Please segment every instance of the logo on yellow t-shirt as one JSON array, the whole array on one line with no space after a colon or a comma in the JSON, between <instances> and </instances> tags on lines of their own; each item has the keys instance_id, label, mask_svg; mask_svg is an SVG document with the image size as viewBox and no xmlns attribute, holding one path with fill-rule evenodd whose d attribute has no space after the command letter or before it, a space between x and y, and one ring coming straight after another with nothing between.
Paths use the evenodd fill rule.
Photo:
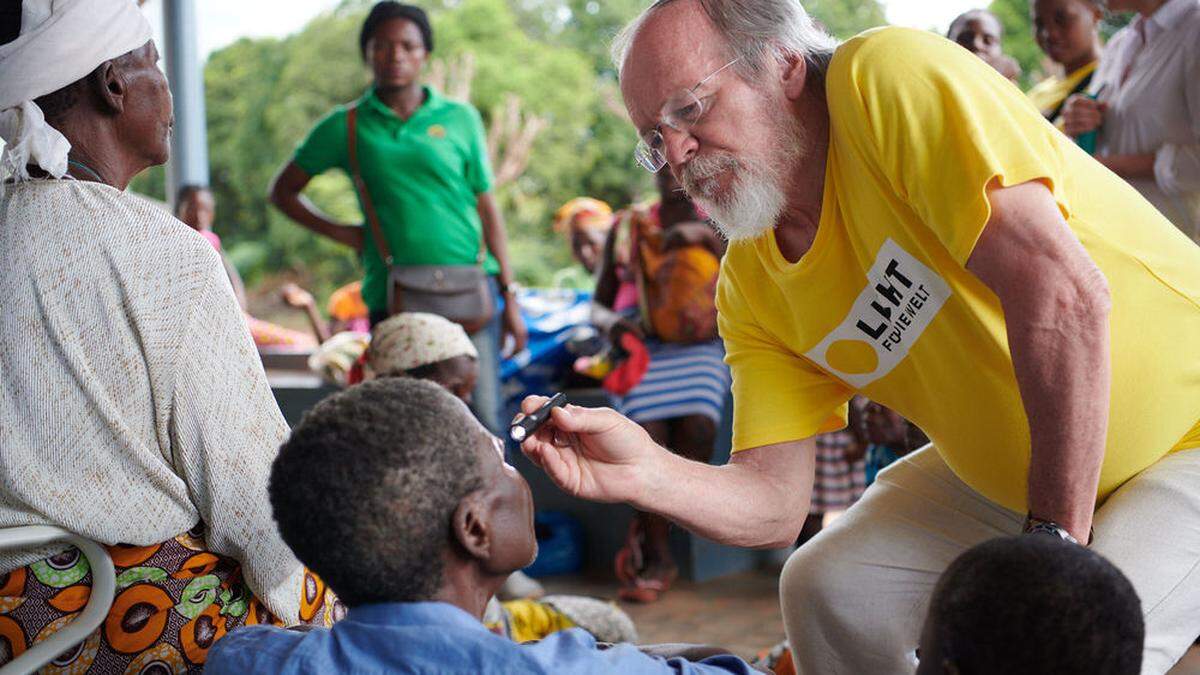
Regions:
<instances>
[{"instance_id":1,"label":"logo on yellow t-shirt","mask_svg":"<svg viewBox=\"0 0 1200 675\"><path fill-rule=\"evenodd\" d=\"M943 279L889 238L881 248L872 266L867 272L867 284L839 326L805 355L813 361L853 386L861 388L885 376L902 361L950 296L952 291Z\"/></svg>"}]
</instances>

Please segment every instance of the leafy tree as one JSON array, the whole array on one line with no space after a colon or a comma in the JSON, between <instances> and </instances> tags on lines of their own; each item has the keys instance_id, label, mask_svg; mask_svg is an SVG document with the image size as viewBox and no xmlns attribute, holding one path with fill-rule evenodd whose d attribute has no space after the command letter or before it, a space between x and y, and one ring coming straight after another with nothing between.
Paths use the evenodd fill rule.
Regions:
<instances>
[{"instance_id":1,"label":"leafy tree","mask_svg":"<svg viewBox=\"0 0 1200 675\"><path fill-rule=\"evenodd\" d=\"M878 0L804 0L802 3L812 16L821 22L830 33L842 39L846 39L866 29L887 24L883 4Z\"/></svg>"}]
</instances>

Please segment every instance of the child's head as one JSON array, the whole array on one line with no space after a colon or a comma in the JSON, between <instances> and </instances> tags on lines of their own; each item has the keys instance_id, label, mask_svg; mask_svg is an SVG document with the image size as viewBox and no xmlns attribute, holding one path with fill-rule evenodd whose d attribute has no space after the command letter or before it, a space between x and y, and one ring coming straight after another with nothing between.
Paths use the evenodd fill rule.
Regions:
<instances>
[{"instance_id":1,"label":"child's head","mask_svg":"<svg viewBox=\"0 0 1200 675\"><path fill-rule=\"evenodd\" d=\"M367 364L376 377L406 377L434 381L468 404L478 376L478 352L465 331L460 325L438 316L424 313L401 313L376 325L372 332L372 340L367 352Z\"/></svg>"},{"instance_id":2,"label":"child's head","mask_svg":"<svg viewBox=\"0 0 1200 675\"><path fill-rule=\"evenodd\" d=\"M1070 69L1081 67L1096 59L1099 51L1098 30L1103 14L1101 6L1094 0L1032 0L1031 7L1035 38L1040 48L1051 60Z\"/></svg>"},{"instance_id":3,"label":"child's head","mask_svg":"<svg viewBox=\"0 0 1200 675\"><path fill-rule=\"evenodd\" d=\"M192 184L182 186L176 194L175 213L177 218L193 229L201 232L212 231L215 212L215 203L213 195L209 188L201 185Z\"/></svg>"},{"instance_id":4,"label":"child's head","mask_svg":"<svg viewBox=\"0 0 1200 675\"><path fill-rule=\"evenodd\" d=\"M1141 602L1129 581L1111 563L1089 549L1042 534L994 539L967 550L943 574L933 594L921 640L918 675L946 674L977 675L1064 675L1104 673L1108 675L1135 675L1140 672L1144 634Z\"/></svg>"},{"instance_id":5,"label":"child's head","mask_svg":"<svg viewBox=\"0 0 1200 675\"><path fill-rule=\"evenodd\" d=\"M348 606L384 602L434 601L449 583L461 590L493 594L512 571L527 566L536 554L532 498L526 481L502 459L503 443L478 424L465 405L436 384L403 377L374 380L339 393L314 406L294 429L273 464L268 493L281 536L300 561L322 577Z\"/></svg>"},{"instance_id":6,"label":"child's head","mask_svg":"<svg viewBox=\"0 0 1200 675\"><path fill-rule=\"evenodd\" d=\"M1002 56L1003 25L992 12L982 9L974 9L963 13L953 20L948 30L947 37L986 60Z\"/></svg>"}]
</instances>

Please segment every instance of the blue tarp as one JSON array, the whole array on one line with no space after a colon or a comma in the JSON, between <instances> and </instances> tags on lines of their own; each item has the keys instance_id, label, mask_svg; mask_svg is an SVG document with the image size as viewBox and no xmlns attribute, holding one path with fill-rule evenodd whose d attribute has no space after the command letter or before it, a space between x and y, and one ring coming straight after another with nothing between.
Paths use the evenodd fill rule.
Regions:
<instances>
[{"instance_id":1,"label":"blue tarp","mask_svg":"<svg viewBox=\"0 0 1200 675\"><path fill-rule=\"evenodd\" d=\"M518 302L529 332L529 342L526 350L502 362L500 375L506 410L513 410L525 396L533 394L548 394L556 391L570 370L574 357L567 351L565 344L574 329L589 323L591 292L567 289L522 289L518 296Z\"/></svg>"}]
</instances>

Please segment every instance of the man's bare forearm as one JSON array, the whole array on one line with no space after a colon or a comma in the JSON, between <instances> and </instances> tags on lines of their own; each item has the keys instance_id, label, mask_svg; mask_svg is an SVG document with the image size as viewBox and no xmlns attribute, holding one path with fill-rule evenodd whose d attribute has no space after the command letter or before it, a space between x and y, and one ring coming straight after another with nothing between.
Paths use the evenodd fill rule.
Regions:
<instances>
[{"instance_id":1,"label":"man's bare forearm","mask_svg":"<svg viewBox=\"0 0 1200 675\"><path fill-rule=\"evenodd\" d=\"M1031 515L1059 523L1081 542L1087 543L1106 443L1110 393L1108 297L1103 278L1097 270L1095 279L1083 280L1056 295L1030 294L1028 302L1005 312L1008 318L1008 335L1014 368L1030 429L1031 451L1028 484L1028 504Z\"/></svg>"},{"instance_id":2,"label":"man's bare forearm","mask_svg":"<svg viewBox=\"0 0 1200 675\"><path fill-rule=\"evenodd\" d=\"M660 514L693 533L723 544L754 548L781 548L792 544L798 535L809 509L815 460L810 440L745 451L759 454L757 458L739 453L727 465L715 466L690 460L672 454L663 456L661 466L650 475L641 496L632 503L636 508Z\"/></svg>"},{"instance_id":3,"label":"man's bare forearm","mask_svg":"<svg viewBox=\"0 0 1200 675\"><path fill-rule=\"evenodd\" d=\"M1027 506L1032 516L1057 522L1080 541L1087 541L1106 446L1110 380L1109 317L1110 301L1106 278L1065 220L1048 186L1038 180L1006 187L990 183L988 196L993 212L966 265L999 298L1006 324L1009 350L1030 434L1030 457Z\"/></svg>"}]
</instances>

